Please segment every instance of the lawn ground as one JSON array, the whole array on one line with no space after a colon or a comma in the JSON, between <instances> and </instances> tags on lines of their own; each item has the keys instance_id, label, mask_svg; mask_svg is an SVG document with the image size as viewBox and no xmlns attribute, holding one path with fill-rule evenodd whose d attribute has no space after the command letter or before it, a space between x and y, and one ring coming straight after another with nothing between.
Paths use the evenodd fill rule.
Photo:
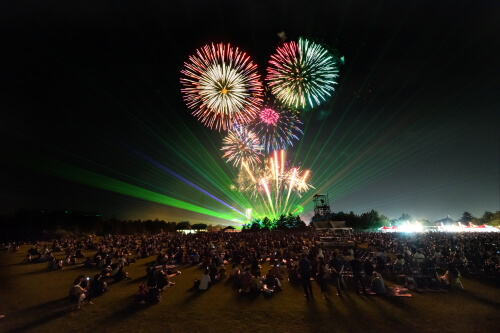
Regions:
<instances>
[{"instance_id":1,"label":"lawn ground","mask_svg":"<svg viewBox=\"0 0 500 333\"><path fill-rule=\"evenodd\" d=\"M120 282L110 286L110 291L102 296L94 299L94 305L86 305L79 311L69 311L68 291L74 279L81 273L91 277L100 271L67 266L63 271L46 271L46 263L32 264L20 264L29 247L24 245L18 253L0 254L0 313L7 316L0 320L0 332L220 332L441 332L500 332L500 289L473 281L464 279L465 291L455 291L447 293L413 293L413 297L396 297L358 296L352 290L343 298L336 296L335 290L331 285L328 299L322 299L318 285L313 281L314 300L306 300L300 287L292 285L285 278L282 291L268 298L262 295L254 298L239 294L227 280L219 282L203 294L192 290L193 280L201 275L200 267L181 267L182 274L170 279L177 284L162 293L162 300L159 304L151 306L134 305L134 297L140 283L145 282L146 265L155 258L141 259L126 268L132 280ZM261 270L265 274L269 266L266 262ZM63 252L55 254L59 259L64 257Z\"/></svg>"}]
</instances>

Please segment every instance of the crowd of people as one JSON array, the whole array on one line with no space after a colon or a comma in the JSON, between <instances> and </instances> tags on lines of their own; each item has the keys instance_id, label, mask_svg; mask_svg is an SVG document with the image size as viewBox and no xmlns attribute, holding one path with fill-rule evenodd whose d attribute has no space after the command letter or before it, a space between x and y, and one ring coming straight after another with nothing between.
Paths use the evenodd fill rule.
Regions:
<instances>
[{"instance_id":1,"label":"crowd of people","mask_svg":"<svg viewBox=\"0 0 500 333\"><path fill-rule=\"evenodd\" d=\"M430 232L426 233L404 234L382 233L365 233L360 236L374 253L374 258L385 257L389 252L397 258L386 266L389 271L397 274L430 276L439 282L447 286L451 284L463 288L460 280L463 275L481 281L491 281L498 284L500 277L500 235L496 233L459 233ZM421 284L426 284L426 281L420 281Z\"/></svg>"},{"instance_id":2,"label":"crowd of people","mask_svg":"<svg viewBox=\"0 0 500 333\"><path fill-rule=\"evenodd\" d=\"M161 299L160 292L175 284L169 278L180 273L177 268L184 265L200 266L200 278L194 281L194 290L205 291L218 281L228 278L233 281L232 286L240 293L271 295L283 289L283 281L301 284L306 298L314 297L311 281L317 283L324 299L328 296L328 286L333 284L339 297L347 292L347 284L355 293L384 295L387 291L384 278L403 283L410 288L464 288L461 280L462 276L481 279L488 276L498 281L500 277L500 236L496 233L447 233L435 232L415 234L377 233L360 232L353 234L357 248L322 248L319 241L321 234L313 231L300 232L232 233L217 232L188 234L174 233L150 235L111 235L54 241L50 243L36 242L29 250L23 263L46 262L49 270L57 270L77 263L85 268L100 270L93 278L80 276L74 281L70 291L70 298L77 309L86 303L91 304L93 298L106 292L108 283L115 283L130 278L124 268L140 258L154 258L147 267L145 274L145 282L139 285L136 297L137 303L156 303ZM53 253L65 251L66 260L57 260ZM270 268L263 273L262 268L267 261ZM231 266L230 273L225 271Z\"/></svg>"}]
</instances>

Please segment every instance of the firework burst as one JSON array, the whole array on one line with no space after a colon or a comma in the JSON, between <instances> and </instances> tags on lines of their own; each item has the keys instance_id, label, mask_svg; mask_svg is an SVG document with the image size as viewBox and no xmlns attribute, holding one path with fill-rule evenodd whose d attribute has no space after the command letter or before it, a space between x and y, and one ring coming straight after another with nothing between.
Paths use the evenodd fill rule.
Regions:
<instances>
[{"instance_id":1,"label":"firework burst","mask_svg":"<svg viewBox=\"0 0 500 333\"><path fill-rule=\"evenodd\" d=\"M277 52L271 56L267 70L268 73L266 79L273 94L282 104L298 108L313 107L318 105L333 93L338 75L337 58L323 46L317 43L312 42L300 37L298 43L293 41L285 43L281 46L277 48Z\"/></svg>"},{"instance_id":2,"label":"firework burst","mask_svg":"<svg viewBox=\"0 0 500 333\"><path fill-rule=\"evenodd\" d=\"M244 167L251 167L261 162L260 157L263 156L261 151L263 149L256 134L243 127L239 127L229 131L227 136L223 141L223 146L221 149L224 153L223 158L227 158L228 163L232 161L235 166L243 168Z\"/></svg>"},{"instance_id":3,"label":"firework burst","mask_svg":"<svg viewBox=\"0 0 500 333\"><path fill-rule=\"evenodd\" d=\"M264 189L263 189L259 180L268 176L268 172L266 175L266 167L261 165L257 166L254 166L251 170L244 167L238 174L237 178L235 180L235 187L241 192L246 193L253 199L257 198L264 193Z\"/></svg>"},{"instance_id":4,"label":"firework burst","mask_svg":"<svg viewBox=\"0 0 500 333\"><path fill-rule=\"evenodd\" d=\"M303 134L303 133L299 126L301 122L299 119L297 111L289 107L282 106L275 102L268 98L265 105L260 111L257 116L248 126L251 131L257 134L263 147L268 153L275 150L285 149L289 146L293 146L292 140L298 140L298 135Z\"/></svg>"},{"instance_id":5,"label":"firework burst","mask_svg":"<svg viewBox=\"0 0 500 333\"><path fill-rule=\"evenodd\" d=\"M279 113L275 110L271 108L267 107L264 107L259 113L259 117L262 122L268 125L275 125L279 119Z\"/></svg>"},{"instance_id":6,"label":"firework burst","mask_svg":"<svg viewBox=\"0 0 500 333\"><path fill-rule=\"evenodd\" d=\"M237 118L239 123L243 124L252 121L262 102L262 85L256 66L244 52L227 44L220 43L207 45L197 51L195 56L189 56L189 62L185 62L185 69L180 72L184 75L181 80L184 99L188 107L193 110L192 114L198 118L205 126L219 130L226 130L232 128L233 120Z\"/></svg>"},{"instance_id":7,"label":"firework burst","mask_svg":"<svg viewBox=\"0 0 500 333\"><path fill-rule=\"evenodd\" d=\"M285 161L285 154L283 150L279 152L275 151L263 164L255 166L251 168L246 167L242 169L235 181L237 188L241 191L249 194L251 198L260 200L269 216L275 216L283 213L288 214L292 209L292 205L296 197L301 197L301 194L314 187L308 182L310 172L307 170L303 171L298 167L291 167Z\"/></svg>"}]
</instances>

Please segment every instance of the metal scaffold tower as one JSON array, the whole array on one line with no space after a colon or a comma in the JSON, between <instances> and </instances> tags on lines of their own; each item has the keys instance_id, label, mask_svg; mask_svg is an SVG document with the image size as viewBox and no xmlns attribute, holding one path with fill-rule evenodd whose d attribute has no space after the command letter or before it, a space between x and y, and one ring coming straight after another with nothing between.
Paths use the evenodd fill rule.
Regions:
<instances>
[{"instance_id":1,"label":"metal scaffold tower","mask_svg":"<svg viewBox=\"0 0 500 333\"><path fill-rule=\"evenodd\" d=\"M313 197L314 207L314 213L315 211L314 219L320 219L329 217L331 213L328 196L327 194L318 194Z\"/></svg>"}]
</instances>

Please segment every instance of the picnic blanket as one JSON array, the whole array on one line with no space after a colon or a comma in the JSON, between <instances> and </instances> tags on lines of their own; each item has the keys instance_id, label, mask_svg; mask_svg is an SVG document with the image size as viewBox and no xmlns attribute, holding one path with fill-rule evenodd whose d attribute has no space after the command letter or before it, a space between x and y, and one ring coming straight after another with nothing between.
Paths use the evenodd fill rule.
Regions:
<instances>
[{"instance_id":1,"label":"picnic blanket","mask_svg":"<svg viewBox=\"0 0 500 333\"><path fill-rule=\"evenodd\" d=\"M412 295L407 288L403 288L405 287L398 285L394 285L396 286L388 287L387 288L387 296L396 297L412 297Z\"/></svg>"}]
</instances>

